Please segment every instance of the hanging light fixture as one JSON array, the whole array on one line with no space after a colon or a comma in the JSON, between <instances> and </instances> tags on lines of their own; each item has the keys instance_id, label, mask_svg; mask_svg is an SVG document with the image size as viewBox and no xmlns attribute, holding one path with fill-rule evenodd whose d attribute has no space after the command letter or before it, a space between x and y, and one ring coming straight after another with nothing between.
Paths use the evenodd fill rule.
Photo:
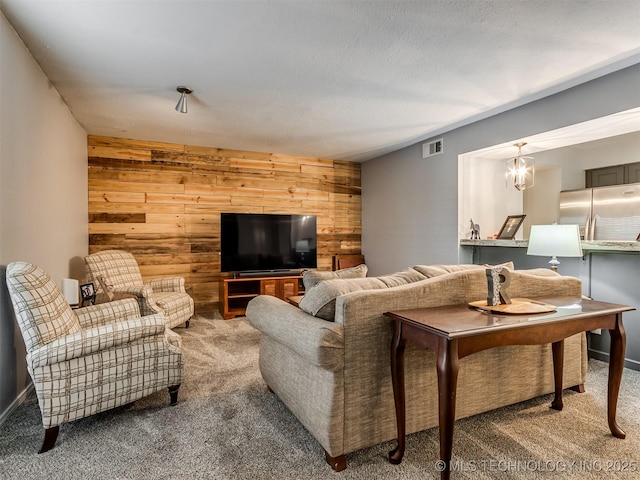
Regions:
<instances>
[{"instance_id":1,"label":"hanging light fixture","mask_svg":"<svg viewBox=\"0 0 640 480\"><path fill-rule=\"evenodd\" d=\"M534 186L534 171L535 169L534 158L529 156L523 156L521 150L523 146L527 144L526 142L515 143L514 146L518 147L518 152L516 157L506 162L506 172L507 186L512 185L518 190L523 190Z\"/></svg>"},{"instance_id":2,"label":"hanging light fixture","mask_svg":"<svg viewBox=\"0 0 640 480\"><path fill-rule=\"evenodd\" d=\"M179 100L175 108L176 111L180 113L187 113L187 96L193 92L190 88L183 86L177 86L177 90L181 95Z\"/></svg>"}]
</instances>

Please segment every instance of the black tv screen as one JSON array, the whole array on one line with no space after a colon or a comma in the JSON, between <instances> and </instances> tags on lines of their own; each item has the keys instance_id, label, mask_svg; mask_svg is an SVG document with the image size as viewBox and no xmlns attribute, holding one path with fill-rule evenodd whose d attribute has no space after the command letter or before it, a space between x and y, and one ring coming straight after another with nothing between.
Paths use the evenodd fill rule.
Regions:
<instances>
[{"instance_id":1,"label":"black tv screen","mask_svg":"<svg viewBox=\"0 0 640 480\"><path fill-rule=\"evenodd\" d=\"M317 267L317 244L316 217L308 215L226 213L225 213L221 213L221 272L269 272L295 270Z\"/></svg>"}]
</instances>

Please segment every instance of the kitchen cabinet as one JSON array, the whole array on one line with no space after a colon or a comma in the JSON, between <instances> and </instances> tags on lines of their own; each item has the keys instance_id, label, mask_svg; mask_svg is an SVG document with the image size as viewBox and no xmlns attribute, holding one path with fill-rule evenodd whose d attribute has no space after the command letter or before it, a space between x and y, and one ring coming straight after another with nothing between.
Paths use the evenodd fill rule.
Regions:
<instances>
[{"instance_id":1,"label":"kitchen cabinet","mask_svg":"<svg viewBox=\"0 0 640 480\"><path fill-rule=\"evenodd\" d=\"M625 183L640 183L640 161L635 163L631 164L625 166Z\"/></svg>"},{"instance_id":2,"label":"kitchen cabinet","mask_svg":"<svg viewBox=\"0 0 640 480\"><path fill-rule=\"evenodd\" d=\"M618 165L587 170L585 171L585 184L586 188L626 184L640 182L640 162L636 162L630 164Z\"/></svg>"}]
</instances>

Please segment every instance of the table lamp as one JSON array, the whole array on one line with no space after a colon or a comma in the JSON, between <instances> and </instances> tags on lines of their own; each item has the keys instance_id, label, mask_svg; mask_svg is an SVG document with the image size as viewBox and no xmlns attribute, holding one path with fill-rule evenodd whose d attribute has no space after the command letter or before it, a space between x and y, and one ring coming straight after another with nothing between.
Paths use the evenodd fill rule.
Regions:
<instances>
[{"instance_id":1,"label":"table lamp","mask_svg":"<svg viewBox=\"0 0 640 480\"><path fill-rule=\"evenodd\" d=\"M554 224L552 225L532 225L528 243L527 255L542 256L551 256L552 258L549 262L552 270L557 271L559 262L556 257L582 257L583 253L581 247L579 225L564 225Z\"/></svg>"},{"instance_id":2,"label":"table lamp","mask_svg":"<svg viewBox=\"0 0 640 480\"><path fill-rule=\"evenodd\" d=\"M75 306L79 304L79 281L75 279L63 278L61 282L62 284L62 291L66 301L72 306Z\"/></svg>"}]
</instances>

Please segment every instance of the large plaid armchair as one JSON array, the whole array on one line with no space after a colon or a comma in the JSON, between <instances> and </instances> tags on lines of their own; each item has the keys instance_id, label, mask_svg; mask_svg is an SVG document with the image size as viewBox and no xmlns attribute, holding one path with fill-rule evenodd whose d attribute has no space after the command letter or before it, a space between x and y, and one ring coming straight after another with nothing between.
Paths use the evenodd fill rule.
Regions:
<instances>
[{"instance_id":1,"label":"large plaid armchair","mask_svg":"<svg viewBox=\"0 0 640 480\"><path fill-rule=\"evenodd\" d=\"M184 278L180 277L154 279L144 282L137 262L131 253L119 250L105 250L85 257L88 277L96 286L100 286L99 277L114 293L131 294L137 297L142 315L160 313L164 315L169 328L173 328L183 323L188 327L194 312L194 302L190 295L185 291ZM102 291L102 287L98 287L98 292Z\"/></svg>"},{"instance_id":2,"label":"large plaid armchair","mask_svg":"<svg viewBox=\"0 0 640 480\"><path fill-rule=\"evenodd\" d=\"M137 303L133 298L72 310L54 281L40 268L26 262L14 262L7 266L6 281L18 324L25 342L27 367L34 384L45 429L44 441L39 453L45 452L54 447L61 424L130 403L165 388L169 389L172 405L176 404L178 390L183 377L184 368L180 336L167 328L164 317L159 314L141 317Z\"/></svg>"}]
</instances>

